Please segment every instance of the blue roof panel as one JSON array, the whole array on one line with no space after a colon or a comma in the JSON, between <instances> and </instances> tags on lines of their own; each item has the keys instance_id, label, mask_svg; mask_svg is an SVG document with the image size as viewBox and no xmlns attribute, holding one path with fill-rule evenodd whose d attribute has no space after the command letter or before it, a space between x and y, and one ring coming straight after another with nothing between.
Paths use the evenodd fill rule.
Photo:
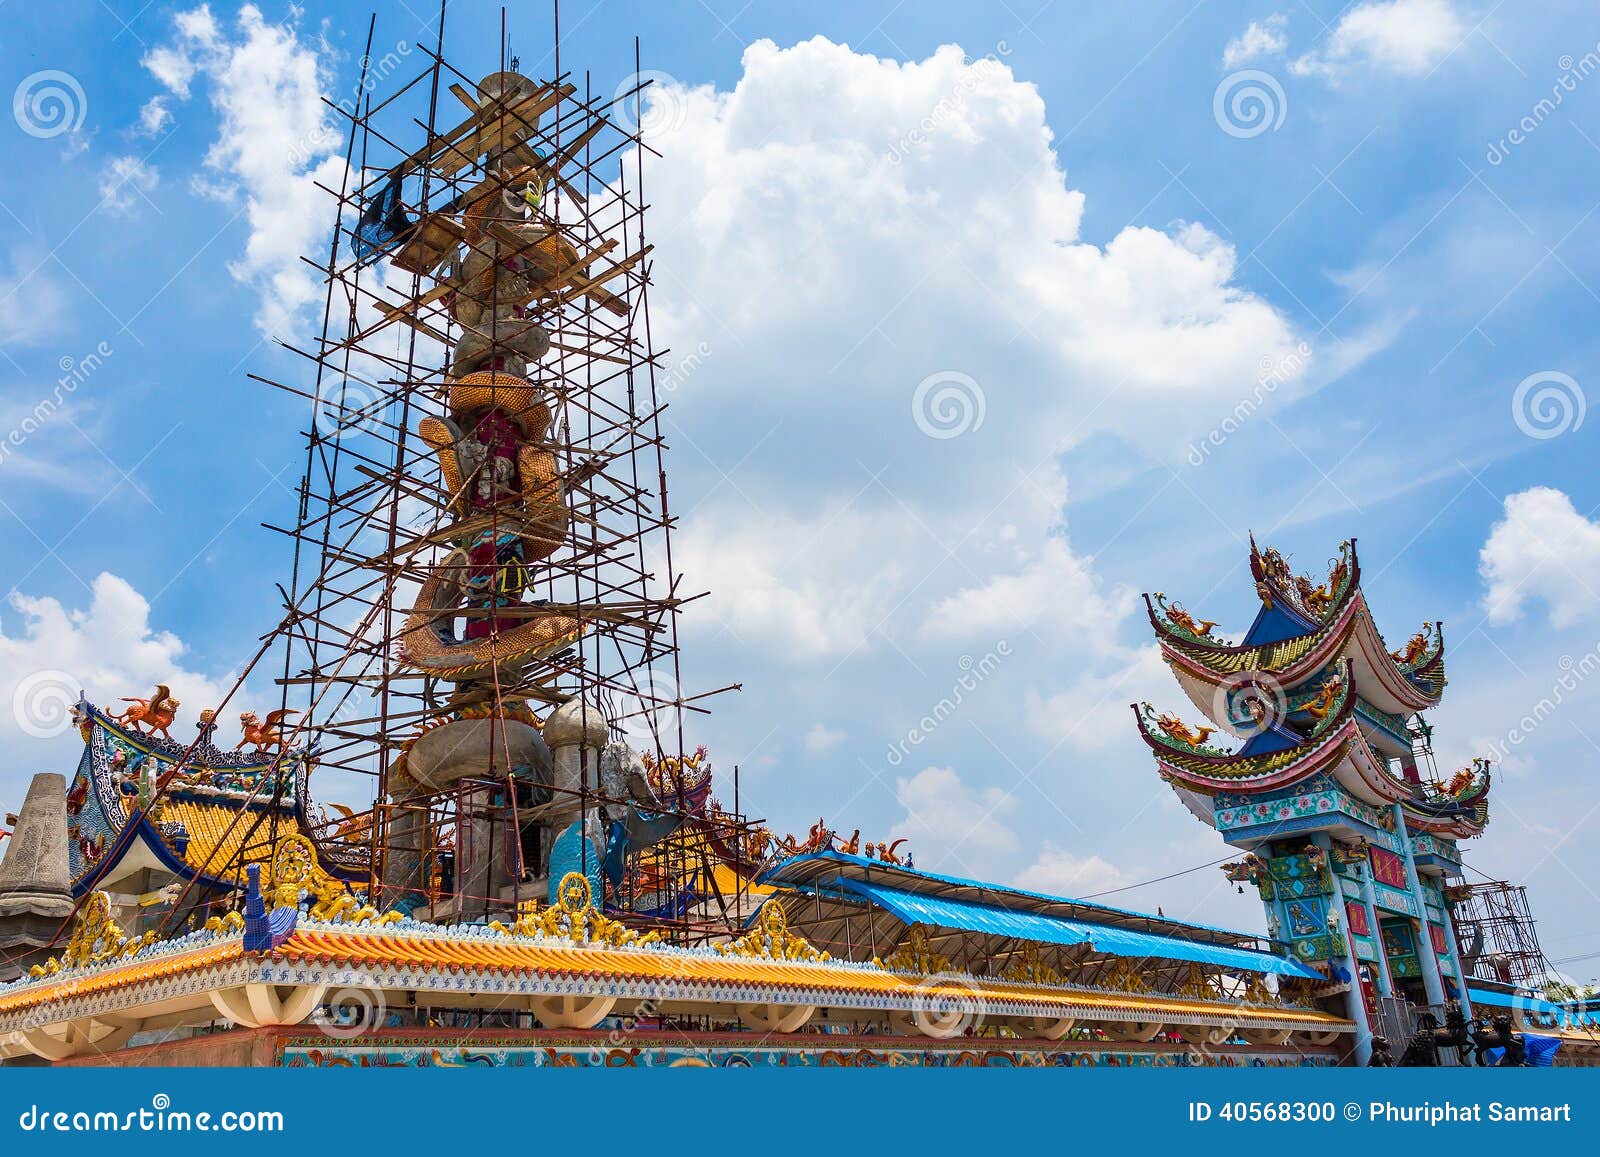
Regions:
<instances>
[{"instance_id":1,"label":"blue roof panel","mask_svg":"<svg viewBox=\"0 0 1600 1157\"><path fill-rule=\"evenodd\" d=\"M1468 984L1468 996L1472 1004L1519 1009L1527 1012L1564 1017L1570 1017L1570 1012L1558 1005L1541 998L1518 994L1506 994L1495 990L1479 989Z\"/></svg>"},{"instance_id":2,"label":"blue roof panel","mask_svg":"<svg viewBox=\"0 0 1600 1157\"><path fill-rule=\"evenodd\" d=\"M926 895L856 880L839 879L836 887L880 906L907 924L922 924L1069 946L1087 944L1097 951L1115 956L1177 960L1212 964L1235 970L1318 979L1326 978L1298 961L1264 952L1103 925L1044 914Z\"/></svg>"},{"instance_id":3,"label":"blue roof panel","mask_svg":"<svg viewBox=\"0 0 1600 1157\"><path fill-rule=\"evenodd\" d=\"M1242 641L1244 646L1263 646L1304 635L1316 629L1317 625L1308 621L1290 608L1279 605L1261 607Z\"/></svg>"},{"instance_id":4,"label":"blue roof panel","mask_svg":"<svg viewBox=\"0 0 1600 1157\"><path fill-rule=\"evenodd\" d=\"M941 883L955 887L976 889L991 895L1010 895L1055 904L1069 904L1118 916L1166 923L1218 935L1241 939L1259 939L1259 934L1155 915L1092 900L1066 897L925 870L887 864L877 859L830 850L803 854L779 861L757 876L757 883L781 887L796 886L789 869L820 862L847 865Z\"/></svg>"}]
</instances>

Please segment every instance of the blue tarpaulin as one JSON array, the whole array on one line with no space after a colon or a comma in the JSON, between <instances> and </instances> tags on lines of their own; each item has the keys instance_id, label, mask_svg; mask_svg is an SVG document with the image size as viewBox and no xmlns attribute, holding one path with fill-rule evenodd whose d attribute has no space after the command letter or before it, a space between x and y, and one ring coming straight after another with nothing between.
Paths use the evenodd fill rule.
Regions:
<instances>
[{"instance_id":1,"label":"blue tarpaulin","mask_svg":"<svg viewBox=\"0 0 1600 1157\"><path fill-rule=\"evenodd\" d=\"M1554 1058L1562 1043L1560 1038L1524 1033L1523 1037L1525 1048L1525 1062L1528 1067L1553 1067Z\"/></svg>"},{"instance_id":2,"label":"blue tarpaulin","mask_svg":"<svg viewBox=\"0 0 1600 1157\"><path fill-rule=\"evenodd\" d=\"M1068 946L1085 944L1102 953L1124 957L1169 959L1213 964L1229 969L1316 979L1326 979L1299 961L1259 951L1109 926L1050 915L915 893L862 881L837 880L838 888L880 906L907 924L921 924Z\"/></svg>"}]
</instances>

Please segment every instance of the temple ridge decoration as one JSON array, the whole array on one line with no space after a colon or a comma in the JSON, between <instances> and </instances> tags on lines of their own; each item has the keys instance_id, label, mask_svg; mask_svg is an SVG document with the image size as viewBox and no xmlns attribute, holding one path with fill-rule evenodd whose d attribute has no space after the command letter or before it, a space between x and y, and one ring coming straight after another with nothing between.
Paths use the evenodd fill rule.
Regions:
<instances>
[{"instance_id":1,"label":"temple ridge decoration","mask_svg":"<svg viewBox=\"0 0 1600 1157\"><path fill-rule=\"evenodd\" d=\"M403 918L403 914L393 910L381 913L373 906L362 901L355 890L323 869L314 844L306 835L294 834L279 839L269 863L271 875L266 887L273 897L273 907L279 909L297 909L304 903L311 918L331 923L372 923L380 925L393 923Z\"/></svg>"},{"instance_id":2,"label":"temple ridge decoration","mask_svg":"<svg viewBox=\"0 0 1600 1157\"><path fill-rule=\"evenodd\" d=\"M916 924L910 930L904 943L885 957L873 956L873 963L886 970L921 975L938 975L951 971L952 965L951 959L931 949L926 928Z\"/></svg>"},{"instance_id":3,"label":"temple ridge decoration","mask_svg":"<svg viewBox=\"0 0 1600 1157\"><path fill-rule=\"evenodd\" d=\"M1462 871L1458 842L1481 834L1488 820L1489 764L1480 759L1442 784L1433 770L1431 728L1422 714L1437 704L1445 685L1442 626L1430 620L1399 650L1386 646L1368 608L1354 539L1342 543L1323 580L1295 573L1281 551L1258 548L1252 536L1249 563L1261 607L1238 645L1223 644L1161 594L1146 601L1163 658L1188 697L1214 727L1193 728L1145 703L1133 705L1136 723L1164 778L1191 812L1246 854L1222 867L1230 884L1256 886L1266 910L1269 933L1290 946L1295 956L1349 985L1350 1016L1368 1029L1379 1021L1379 1000L1396 995L1436 1007L1464 992L1464 975L1445 888ZM1217 730L1236 737L1231 751L1205 741Z\"/></svg>"},{"instance_id":4,"label":"temple ridge decoration","mask_svg":"<svg viewBox=\"0 0 1600 1157\"><path fill-rule=\"evenodd\" d=\"M138 936L131 936L112 918L110 896L106 892L97 891L89 894L75 917L71 937L60 959L52 957L30 969L29 975L37 978L51 975L64 970L79 970L108 961L132 957L156 940L155 931L148 931Z\"/></svg>"},{"instance_id":5,"label":"temple ridge decoration","mask_svg":"<svg viewBox=\"0 0 1600 1157\"><path fill-rule=\"evenodd\" d=\"M791 932L781 905L774 903L763 904L757 916L757 926L743 937L728 943L715 945L717 952L725 955L776 960L827 961L831 958L827 952L819 951L803 938Z\"/></svg>"},{"instance_id":6,"label":"temple ridge decoration","mask_svg":"<svg viewBox=\"0 0 1600 1157\"><path fill-rule=\"evenodd\" d=\"M558 886L556 903L542 910L530 901L512 925L494 920L488 925L503 936L539 936L565 940L575 945L602 944L617 947L625 946L644 947L662 940L658 932L639 934L617 921L607 917L596 908L590 882L583 874L574 872L563 877Z\"/></svg>"}]
</instances>

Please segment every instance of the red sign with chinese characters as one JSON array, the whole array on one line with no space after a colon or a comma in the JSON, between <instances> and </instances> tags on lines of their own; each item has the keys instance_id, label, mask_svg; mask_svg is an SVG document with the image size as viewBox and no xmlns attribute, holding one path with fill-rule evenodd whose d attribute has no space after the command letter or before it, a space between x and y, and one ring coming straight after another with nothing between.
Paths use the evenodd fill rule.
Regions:
<instances>
[{"instance_id":1,"label":"red sign with chinese characters","mask_svg":"<svg viewBox=\"0 0 1600 1157\"><path fill-rule=\"evenodd\" d=\"M1436 954L1443 956L1450 955L1445 930L1438 925L1430 924L1429 930L1434 950Z\"/></svg>"},{"instance_id":2,"label":"red sign with chinese characters","mask_svg":"<svg viewBox=\"0 0 1600 1157\"><path fill-rule=\"evenodd\" d=\"M1407 888L1407 884L1404 860L1393 852L1374 846L1369 851L1374 879L1379 882L1388 886L1403 890Z\"/></svg>"},{"instance_id":3,"label":"red sign with chinese characters","mask_svg":"<svg viewBox=\"0 0 1600 1157\"><path fill-rule=\"evenodd\" d=\"M1370 934L1369 925L1365 905L1347 900L1346 905L1347 924L1350 931L1355 934L1366 936Z\"/></svg>"}]
</instances>

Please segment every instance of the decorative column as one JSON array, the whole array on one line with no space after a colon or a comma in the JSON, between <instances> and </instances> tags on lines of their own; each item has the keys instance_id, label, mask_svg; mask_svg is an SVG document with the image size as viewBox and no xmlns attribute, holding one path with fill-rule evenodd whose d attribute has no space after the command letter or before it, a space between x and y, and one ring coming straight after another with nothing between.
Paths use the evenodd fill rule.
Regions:
<instances>
[{"instance_id":1,"label":"decorative column","mask_svg":"<svg viewBox=\"0 0 1600 1157\"><path fill-rule=\"evenodd\" d=\"M1354 1049L1356 1065L1366 1067L1370 1061L1372 1049L1372 1031L1360 983L1360 964L1355 955L1353 938L1343 920L1343 891L1332 871L1331 840L1327 832L1312 833L1311 841L1321 848L1329 864L1327 869L1336 889L1330 899L1330 913L1335 900L1340 906L1339 913L1341 926L1344 930L1342 937L1344 945L1344 967L1349 977L1349 986L1346 994L1347 1011L1350 1018L1357 1026Z\"/></svg>"},{"instance_id":2,"label":"decorative column","mask_svg":"<svg viewBox=\"0 0 1600 1157\"><path fill-rule=\"evenodd\" d=\"M1398 803L1393 806L1397 834L1402 845L1408 888L1420 912L1418 936L1418 957L1422 970L1424 984L1429 1004L1441 1008L1445 1001L1442 979L1438 968L1437 957L1428 928L1426 904L1415 862L1409 830L1405 822L1402 807Z\"/></svg>"},{"instance_id":3,"label":"decorative column","mask_svg":"<svg viewBox=\"0 0 1600 1157\"><path fill-rule=\"evenodd\" d=\"M1392 998L1394 994L1393 985L1376 904L1376 895L1370 858L1360 865L1360 874L1363 885L1364 900L1370 932L1376 948L1376 960L1375 964L1379 994L1386 998Z\"/></svg>"},{"instance_id":4,"label":"decorative column","mask_svg":"<svg viewBox=\"0 0 1600 1157\"><path fill-rule=\"evenodd\" d=\"M1456 971L1459 1001L1463 1014L1470 1020L1474 1016L1468 991L1467 978L1459 952L1458 941L1450 906L1444 899L1441 891L1441 907L1445 920L1444 928L1451 959Z\"/></svg>"}]
</instances>

